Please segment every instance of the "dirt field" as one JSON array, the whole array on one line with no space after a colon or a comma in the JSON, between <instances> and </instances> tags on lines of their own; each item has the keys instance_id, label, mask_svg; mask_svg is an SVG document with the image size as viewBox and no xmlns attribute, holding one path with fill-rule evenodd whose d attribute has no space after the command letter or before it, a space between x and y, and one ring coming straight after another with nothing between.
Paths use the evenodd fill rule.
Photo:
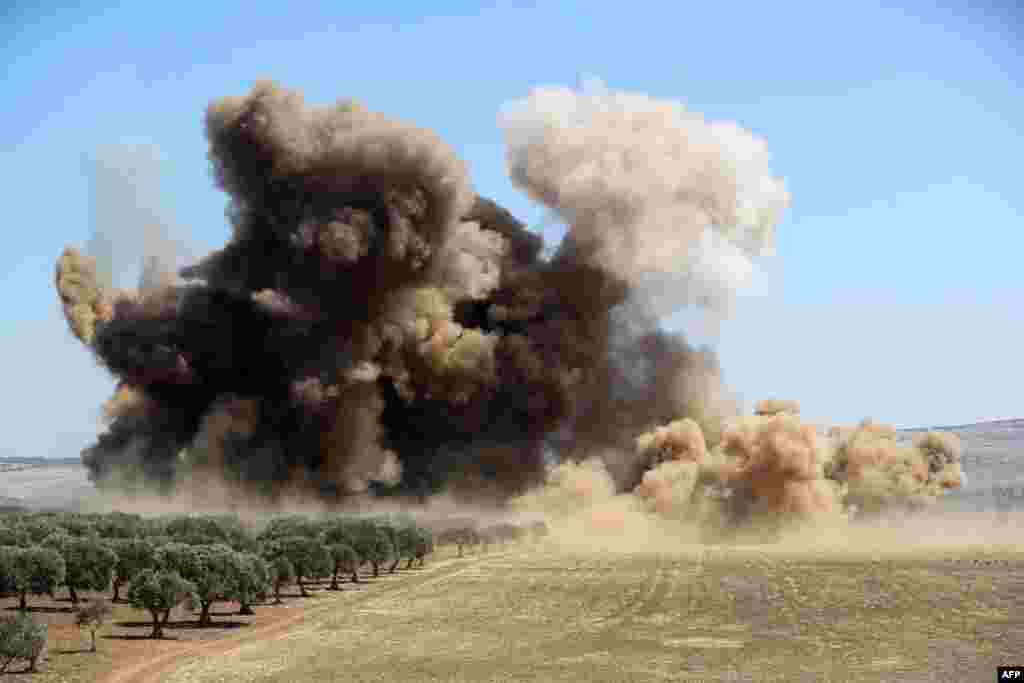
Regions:
<instances>
[{"instance_id":1,"label":"dirt field","mask_svg":"<svg viewBox=\"0 0 1024 683\"><path fill-rule=\"evenodd\" d=\"M6 503L16 503L31 509L61 509L72 508L81 500L91 495L95 489L88 479L87 471L82 465L59 465L33 466L15 465L16 469L11 469L0 474L0 498Z\"/></svg>"},{"instance_id":2,"label":"dirt field","mask_svg":"<svg viewBox=\"0 0 1024 683\"><path fill-rule=\"evenodd\" d=\"M51 624L49 650L38 675L8 674L1 681L139 683L345 681L461 682L522 681L815 681L989 681L996 666L1019 661L1024 644L1024 553L949 553L901 557L812 559L755 549L707 549L661 554L571 552L546 544L522 544L503 551L457 557L445 548L422 570L404 571L337 592L317 590L309 600L290 596L284 606L258 606L254 617L235 616L236 604L217 604L213 628L196 629L194 614L173 616L166 641L149 641L147 616L122 604L99 640L99 654L87 653L88 635L73 627L69 602L36 597L30 602L35 616ZM0 609L11 610L16 600L5 599Z\"/></svg>"},{"instance_id":3,"label":"dirt field","mask_svg":"<svg viewBox=\"0 0 1024 683\"><path fill-rule=\"evenodd\" d=\"M615 681L990 681L997 665L1019 661L1024 645L1024 556L972 555L893 560L848 559L825 562L747 552L655 556L573 554L543 546L520 546L499 554L443 562L418 575L391 578L370 590L339 595L337 608L313 612L285 629L204 645L127 682L322 681Z\"/></svg>"}]
</instances>

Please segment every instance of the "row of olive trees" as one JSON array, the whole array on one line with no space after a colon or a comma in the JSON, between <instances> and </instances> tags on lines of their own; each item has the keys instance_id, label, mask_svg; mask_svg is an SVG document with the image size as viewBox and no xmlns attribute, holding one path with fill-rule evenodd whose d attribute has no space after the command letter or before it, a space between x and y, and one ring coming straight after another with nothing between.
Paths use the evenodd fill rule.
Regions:
<instances>
[{"instance_id":1,"label":"row of olive trees","mask_svg":"<svg viewBox=\"0 0 1024 683\"><path fill-rule=\"evenodd\" d=\"M20 608L27 609L27 595L53 594L58 586L66 586L72 603L77 604L79 590L103 591L112 586L114 602L120 599L120 588L129 584L128 598L132 606L149 612L153 620L153 637L160 637L172 611L177 605L199 606L199 625L210 624L210 607L217 601L238 601L241 614L252 614L252 604L272 592L278 604L282 585L295 581L304 597L307 583L331 576L331 589L339 590L339 576L347 576L358 583L360 566L370 564L376 577L387 564L393 573L401 561L422 563L433 547L432 535L408 517L394 516L361 517L333 516L316 519L296 515L273 518L256 533L231 516L181 516L155 519L117 513L106 515L44 514L7 516L0 520L0 593L17 594Z\"/></svg>"},{"instance_id":2,"label":"row of olive trees","mask_svg":"<svg viewBox=\"0 0 1024 683\"><path fill-rule=\"evenodd\" d=\"M493 543L503 547L507 542L512 542L528 538L538 538L548 535L548 529L544 522L539 521L524 525L520 525L504 522L481 527L471 520L462 520L447 525L443 530L439 531L437 538L438 545L453 545L457 547L459 557L463 556L465 547L480 547L485 553Z\"/></svg>"}]
</instances>

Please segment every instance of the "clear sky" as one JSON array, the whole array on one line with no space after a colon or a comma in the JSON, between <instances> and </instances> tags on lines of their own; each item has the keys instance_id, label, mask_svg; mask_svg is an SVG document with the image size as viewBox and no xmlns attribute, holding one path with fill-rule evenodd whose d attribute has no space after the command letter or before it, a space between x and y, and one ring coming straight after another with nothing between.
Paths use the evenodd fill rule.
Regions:
<instances>
[{"instance_id":1,"label":"clear sky","mask_svg":"<svg viewBox=\"0 0 1024 683\"><path fill-rule=\"evenodd\" d=\"M715 344L729 385L749 402L763 397L798 398L812 418L846 423L870 416L906 427L1024 416L1022 393L1024 206L1020 171L1024 152L1024 11L996 3L811 2L511 3L187 2L167 3L6 3L0 14L0 54L8 105L0 110L0 168L7 242L0 252L3 306L0 334L4 436L0 454L73 456L94 437L101 402L114 386L65 329L52 282L54 262L65 243L85 244L91 232L89 184L81 159L103 145L144 139L160 147L169 163L163 188L175 231L203 252L226 241L225 196L212 186L201 119L210 99L246 92L256 78L268 77L302 90L312 104L356 97L369 107L438 131L469 163L477 188L534 225L544 213L511 186L495 114L506 100L525 96L533 85L574 85L591 73L613 88L678 99L712 119L732 119L767 139L776 175L785 176L794 201L778 231L778 255L715 338L698 334L696 340Z\"/></svg>"}]
</instances>

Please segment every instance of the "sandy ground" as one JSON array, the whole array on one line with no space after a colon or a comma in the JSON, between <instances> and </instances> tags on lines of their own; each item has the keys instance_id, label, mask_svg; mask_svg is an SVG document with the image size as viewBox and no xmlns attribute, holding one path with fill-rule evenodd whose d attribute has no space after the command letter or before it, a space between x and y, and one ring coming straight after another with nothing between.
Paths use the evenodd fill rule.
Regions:
<instances>
[{"instance_id":1,"label":"sandy ground","mask_svg":"<svg viewBox=\"0 0 1024 683\"><path fill-rule=\"evenodd\" d=\"M74 506L78 501L91 495L96 490L88 478L88 473L85 467L80 465L47 465L27 468L0 473L0 498L7 503L16 503L32 509L49 508L66 508Z\"/></svg>"}]
</instances>

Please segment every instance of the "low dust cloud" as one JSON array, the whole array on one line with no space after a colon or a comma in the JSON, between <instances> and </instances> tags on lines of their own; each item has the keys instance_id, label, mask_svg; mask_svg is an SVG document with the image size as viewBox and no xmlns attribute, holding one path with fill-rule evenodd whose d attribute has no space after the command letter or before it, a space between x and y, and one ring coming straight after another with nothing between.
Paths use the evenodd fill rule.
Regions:
<instances>
[{"instance_id":1,"label":"low dust cloud","mask_svg":"<svg viewBox=\"0 0 1024 683\"><path fill-rule=\"evenodd\" d=\"M553 542L573 551L706 555L710 550L798 557L862 559L931 556L964 551L1019 555L1024 549L1021 533L1024 517L1015 513L956 512L942 507L942 496L967 481L960 467L960 442L955 434L939 432L920 433L911 444L900 440L894 427L867 420L853 427L824 429L801 421L795 402L760 402L754 415L728 419L716 441L709 442L694 421L685 418L657 428L636 438L636 452L649 463L640 483L630 491L618 491L602 459L562 463L551 467L545 485L511 501L512 509L542 514L551 525Z\"/></svg>"}]
</instances>

